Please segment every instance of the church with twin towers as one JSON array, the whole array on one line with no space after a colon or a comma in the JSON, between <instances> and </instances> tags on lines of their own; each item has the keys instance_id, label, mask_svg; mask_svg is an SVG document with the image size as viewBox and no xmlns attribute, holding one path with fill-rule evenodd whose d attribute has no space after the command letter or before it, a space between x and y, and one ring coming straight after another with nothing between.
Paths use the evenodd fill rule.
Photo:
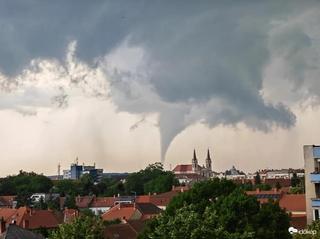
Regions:
<instances>
[{"instance_id":1,"label":"church with twin towers","mask_svg":"<svg viewBox=\"0 0 320 239\"><path fill-rule=\"evenodd\" d=\"M191 164L183 164L175 165L177 166L173 169L173 173L178 177L179 181L183 181L184 178L186 182L187 181L192 179L197 181L198 180L203 179L210 178L213 176L212 165L212 160L210 155L210 151L208 148L207 153L205 160L205 165L199 165L199 163L195 149L193 152L193 157L191 161Z\"/></svg>"}]
</instances>

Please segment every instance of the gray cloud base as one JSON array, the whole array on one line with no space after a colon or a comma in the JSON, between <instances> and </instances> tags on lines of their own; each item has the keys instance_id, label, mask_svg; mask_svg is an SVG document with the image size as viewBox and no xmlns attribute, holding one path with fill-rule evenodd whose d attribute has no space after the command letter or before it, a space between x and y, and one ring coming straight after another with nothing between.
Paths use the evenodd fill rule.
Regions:
<instances>
[{"instance_id":1,"label":"gray cloud base","mask_svg":"<svg viewBox=\"0 0 320 239\"><path fill-rule=\"evenodd\" d=\"M158 113L162 148L162 159L174 137L191 124L201 121L213 128L219 124L234 125L241 122L252 128L267 131L274 126L289 128L295 124L295 116L284 102L269 102L263 97L264 71L275 55L284 58L289 65L294 84L304 84L305 72L310 66L301 55L301 45L306 52L313 44L313 40L309 37L303 26L287 28L282 32L272 32L280 23L287 22L296 15L302 14L319 5L316 1L223 1L153 1L98 1L94 4L87 1L27 1L2 1L0 7L0 67L6 75L15 75L33 58L63 58L67 44L74 39L78 42L77 56L94 67L94 61L108 54L126 40L129 46L142 48L146 53L144 59L146 75L142 77L121 73L111 75L112 97L120 110L141 114Z\"/></svg>"}]
</instances>

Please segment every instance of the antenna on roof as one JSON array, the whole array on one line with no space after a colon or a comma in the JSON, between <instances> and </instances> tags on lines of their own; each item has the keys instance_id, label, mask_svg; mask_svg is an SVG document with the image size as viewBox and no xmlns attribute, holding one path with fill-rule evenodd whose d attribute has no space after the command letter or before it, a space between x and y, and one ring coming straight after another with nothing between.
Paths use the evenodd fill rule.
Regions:
<instances>
[{"instance_id":1,"label":"antenna on roof","mask_svg":"<svg viewBox=\"0 0 320 239\"><path fill-rule=\"evenodd\" d=\"M58 163L58 179L60 179L60 175L62 175L60 173L61 169L61 165L62 164Z\"/></svg>"}]
</instances>

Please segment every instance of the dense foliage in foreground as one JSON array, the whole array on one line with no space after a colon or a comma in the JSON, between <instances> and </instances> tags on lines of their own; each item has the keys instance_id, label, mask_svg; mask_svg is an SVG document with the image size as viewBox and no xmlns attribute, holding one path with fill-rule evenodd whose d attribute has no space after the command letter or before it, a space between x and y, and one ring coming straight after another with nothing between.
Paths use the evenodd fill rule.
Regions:
<instances>
[{"instance_id":1,"label":"dense foliage in foreground","mask_svg":"<svg viewBox=\"0 0 320 239\"><path fill-rule=\"evenodd\" d=\"M215 238L220 239L280 239L292 238L288 232L289 224L289 217L284 210L281 209L277 203L269 202L261 206L255 197L247 196L240 188L229 181L225 180L214 179L209 181L198 183L189 191L181 194L172 200L167 209L162 215L150 222L145 230L139 237L139 239L163 238L172 239L186 238L197 239Z\"/></svg>"},{"instance_id":2,"label":"dense foliage in foreground","mask_svg":"<svg viewBox=\"0 0 320 239\"><path fill-rule=\"evenodd\" d=\"M64 224L60 225L58 229L53 232L49 237L51 239L101 239L103 238L104 226L103 222L100 218L93 216L82 216L80 217L75 219L72 223L68 224Z\"/></svg>"}]
</instances>

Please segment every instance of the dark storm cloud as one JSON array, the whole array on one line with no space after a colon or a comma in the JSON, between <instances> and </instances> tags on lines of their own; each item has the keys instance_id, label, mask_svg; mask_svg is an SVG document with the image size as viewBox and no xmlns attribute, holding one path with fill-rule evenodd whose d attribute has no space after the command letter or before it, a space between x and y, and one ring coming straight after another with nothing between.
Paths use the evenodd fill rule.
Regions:
<instances>
[{"instance_id":1,"label":"dark storm cloud","mask_svg":"<svg viewBox=\"0 0 320 239\"><path fill-rule=\"evenodd\" d=\"M159 100L153 105L145 98L128 103L131 99L127 93L133 91L129 84L113 81L113 87L120 91L124 91L122 100L116 102L120 109L135 113L159 112L159 125L162 139L163 155L173 138L186 127L200 120L213 127L219 124L235 124L242 122L250 127L267 131L274 125L287 128L295 124L295 117L287 107L280 102L276 104L266 103L261 94L263 87L263 70L270 61L270 32L273 28L273 22L285 21L289 18L308 9L318 2L310 1L228 1L76 1L20 1L0 1L0 66L4 74L13 75L23 68L32 58L64 58L66 45L73 40L77 41L77 56L89 64L106 55L126 41L129 46L142 48L146 53L145 58L148 74L147 84ZM295 56L301 42L309 42L303 33L296 37L294 30L291 35L274 38L272 44L281 48L283 44ZM297 65L302 66L296 58Z\"/></svg>"}]
</instances>

